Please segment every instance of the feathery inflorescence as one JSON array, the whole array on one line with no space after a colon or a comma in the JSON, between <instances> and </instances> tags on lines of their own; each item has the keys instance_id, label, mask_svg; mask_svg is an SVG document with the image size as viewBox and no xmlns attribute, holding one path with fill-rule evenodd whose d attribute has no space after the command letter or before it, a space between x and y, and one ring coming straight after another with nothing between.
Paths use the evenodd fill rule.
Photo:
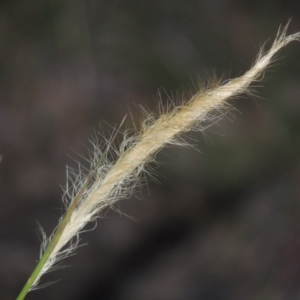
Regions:
<instances>
[{"instance_id":1,"label":"feathery inflorescence","mask_svg":"<svg viewBox=\"0 0 300 300\"><path fill-rule=\"evenodd\" d=\"M189 100L154 118L148 116L142 127L141 131L133 137L125 138L117 151L118 157L115 162L108 161L105 148L104 152L95 144L90 173L85 177L81 174L74 176L73 186L66 188L65 199L71 198L71 201L65 200L66 204L72 210L64 227L57 239L57 243L53 245L42 267L32 282L31 290L36 288L42 275L56 266L58 262L74 252L79 242L78 236L88 222L94 221L105 208L111 206L121 198L128 197L138 183L141 174L145 169L145 165L154 159L155 154L163 147L168 144L180 144L179 135L192 130L202 130L201 122L213 121L213 112L222 110L226 105L228 99L235 97L245 92L249 92L249 84L259 80L267 66L271 63L274 56L280 49L292 41L300 39L300 32L286 37L287 25L278 34L269 51L265 52L261 50L253 66L242 76L222 84L215 85L198 92ZM41 257L58 230L59 226L49 239L45 238L42 246ZM109 147L113 145L108 141Z\"/></svg>"}]
</instances>

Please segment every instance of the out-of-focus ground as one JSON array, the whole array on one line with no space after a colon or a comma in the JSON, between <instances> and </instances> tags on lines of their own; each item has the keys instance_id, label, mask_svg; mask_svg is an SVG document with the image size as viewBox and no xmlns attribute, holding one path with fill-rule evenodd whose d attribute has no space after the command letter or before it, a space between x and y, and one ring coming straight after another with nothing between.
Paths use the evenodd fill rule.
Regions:
<instances>
[{"instance_id":1,"label":"out-of-focus ground","mask_svg":"<svg viewBox=\"0 0 300 300\"><path fill-rule=\"evenodd\" d=\"M202 82L214 76L228 78L240 75L249 68L263 42L273 40L280 24L284 25L292 17L289 33L300 31L300 1L181 0L159 1L130 0L126 1L75 0L31 1L2 1L0 12L0 197L0 296L2 300L14 299L36 264L39 253L38 223L49 235L55 227L62 212L60 185L65 184L65 165L77 167L72 157L84 164L84 160L75 153L86 154L92 129L101 127L106 137L111 131L110 125L117 126L129 111L137 125L141 119L140 105L155 109L158 90L164 103L168 103L168 95L194 90L200 77ZM243 97L230 103L238 109L203 133L188 135L195 149L165 149L158 155L157 182L150 181L135 197L121 201L117 208L129 217L110 211L97 222L97 228L82 235L82 243L87 245L78 249L75 256L64 261L68 267L43 277L43 283L59 280L56 284L29 294L28 299L179 300L300 299L300 44L293 43L279 53L278 59L266 73L263 82L257 84L257 94L263 99ZM125 123L131 129L134 124L129 116Z\"/></svg>"}]
</instances>

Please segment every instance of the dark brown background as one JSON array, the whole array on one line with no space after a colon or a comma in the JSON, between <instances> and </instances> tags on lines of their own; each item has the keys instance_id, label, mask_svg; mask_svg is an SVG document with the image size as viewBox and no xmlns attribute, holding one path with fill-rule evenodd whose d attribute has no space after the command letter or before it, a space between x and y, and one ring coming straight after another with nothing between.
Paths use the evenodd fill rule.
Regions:
<instances>
[{"instance_id":1,"label":"dark brown background","mask_svg":"<svg viewBox=\"0 0 300 300\"><path fill-rule=\"evenodd\" d=\"M117 125L130 110L137 124L141 118L137 105L155 108L158 89L164 89L167 94L178 91L193 91L193 81L226 74L226 78L240 75L249 68L263 42L273 40L280 24L284 25L292 17L289 33L300 31L300 1L176 0L168 1L154 0L102 1L98 0L1 1L0 18L0 187L0 299L14 299L36 264L39 252L38 222L49 235L55 227L62 212L60 185L65 184L65 165L77 166L70 156L85 163L76 153L87 154L91 129L100 127L108 134L111 125ZM81 236L84 246L78 249L75 256L66 260L68 267L43 277L43 283L60 280L51 286L30 294L27 300L42 299L165 300L300 299L300 98L300 45L295 42L282 51L257 90L261 99L244 98L232 102L238 110L202 134L189 135L196 149L166 149L158 156L157 183L152 181L133 197L120 202L118 208L130 217L111 211L97 222L97 228ZM167 103L167 96L163 91L161 100ZM128 118L127 126L133 126Z\"/></svg>"}]
</instances>

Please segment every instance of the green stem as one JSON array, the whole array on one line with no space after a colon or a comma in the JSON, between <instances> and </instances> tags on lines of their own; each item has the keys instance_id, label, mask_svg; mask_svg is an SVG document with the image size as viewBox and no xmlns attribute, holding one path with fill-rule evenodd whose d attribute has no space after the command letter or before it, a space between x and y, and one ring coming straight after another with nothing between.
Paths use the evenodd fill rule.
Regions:
<instances>
[{"instance_id":1,"label":"green stem","mask_svg":"<svg viewBox=\"0 0 300 300\"><path fill-rule=\"evenodd\" d=\"M96 165L94 169L90 173L78 192L76 196L70 205L63 218L60 224L47 247L43 255L35 268L24 286L16 299L17 300L23 300L26 296L30 290L36 279L40 273L43 267L49 258L58 242L65 228L70 220L72 214L77 207L81 199L83 194L88 187L91 183L96 175L97 171L108 152L110 147L117 135L125 119L125 117L111 139L107 147L106 151L104 151Z\"/></svg>"},{"instance_id":2,"label":"green stem","mask_svg":"<svg viewBox=\"0 0 300 300\"><path fill-rule=\"evenodd\" d=\"M33 284L36 279L53 251L59 240L62 234L70 219L72 214L78 205L83 193L93 179L95 171L92 171L81 188L74 200L70 205L64 217L54 235L47 247L43 255L34 270L21 291L16 300L22 300L25 298Z\"/></svg>"}]
</instances>

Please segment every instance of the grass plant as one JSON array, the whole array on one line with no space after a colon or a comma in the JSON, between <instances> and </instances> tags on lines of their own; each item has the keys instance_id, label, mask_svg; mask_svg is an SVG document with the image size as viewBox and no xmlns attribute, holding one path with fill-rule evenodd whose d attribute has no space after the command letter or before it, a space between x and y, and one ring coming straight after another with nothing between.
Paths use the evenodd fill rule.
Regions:
<instances>
[{"instance_id":1,"label":"grass plant","mask_svg":"<svg viewBox=\"0 0 300 300\"><path fill-rule=\"evenodd\" d=\"M186 143L180 138L182 134L194 130L200 131L204 130L203 121L206 124L214 122L227 112L226 108L230 107L227 101L244 93L252 94L250 84L261 79L265 70L274 60L274 55L282 48L294 40L300 40L300 32L286 36L287 25L281 30L279 30L275 40L269 50L265 52L262 47L253 66L243 75L235 79L229 80L224 83L213 81L207 87L203 88L188 100L183 99L179 105L173 105L166 109L160 108L160 112L157 117L150 113L145 112L145 120L137 133L130 136L124 131L124 137L119 149L115 148L113 143L115 138L121 131L122 121L120 126L106 142L104 148L97 144L93 144L93 151L89 172L80 171L76 173L70 171L67 175L69 179L65 191L63 199L66 209L65 215L61 218L57 227L48 239L44 233L44 238L41 248L40 260L16 300L21 300L25 298L28 292L37 288L41 278L44 274L58 267L60 262L74 252L79 244L79 235L87 223L94 221L105 208L112 206L120 199L129 196L140 182L141 174L149 172L146 165L155 159L155 154L166 145L182 145ZM113 151L116 161L110 161L107 155L109 151Z\"/></svg>"}]
</instances>

